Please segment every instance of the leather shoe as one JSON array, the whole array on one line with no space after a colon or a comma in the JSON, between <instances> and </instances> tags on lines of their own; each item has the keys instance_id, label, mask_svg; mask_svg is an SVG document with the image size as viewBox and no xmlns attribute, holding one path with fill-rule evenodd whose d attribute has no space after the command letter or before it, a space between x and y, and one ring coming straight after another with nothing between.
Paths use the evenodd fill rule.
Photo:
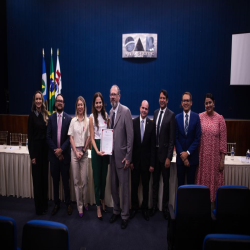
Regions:
<instances>
[{"instance_id":1,"label":"leather shoe","mask_svg":"<svg viewBox=\"0 0 250 250\"><path fill-rule=\"evenodd\" d=\"M146 210L143 212L143 216L146 221L149 221L149 215L148 210Z\"/></svg>"},{"instance_id":2,"label":"leather shoe","mask_svg":"<svg viewBox=\"0 0 250 250\"><path fill-rule=\"evenodd\" d=\"M154 216L157 211L158 210L156 206L153 206L152 210L151 211L151 215L150 213L151 217Z\"/></svg>"},{"instance_id":3,"label":"leather shoe","mask_svg":"<svg viewBox=\"0 0 250 250\"><path fill-rule=\"evenodd\" d=\"M129 218L132 219L133 219L137 212L138 211L133 209L130 211L130 214Z\"/></svg>"},{"instance_id":4,"label":"leather shoe","mask_svg":"<svg viewBox=\"0 0 250 250\"><path fill-rule=\"evenodd\" d=\"M52 216L56 214L59 210L60 209L60 205L55 205L53 209L51 214Z\"/></svg>"},{"instance_id":5,"label":"leather shoe","mask_svg":"<svg viewBox=\"0 0 250 250\"><path fill-rule=\"evenodd\" d=\"M123 219L121 223L121 229L125 229L126 228L128 224L128 220Z\"/></svg>"},{"instance_id":6,"label":"leather shoe","mask_svg":"<svg viewBox=\"0 0 250 250\"><path fill-rule=\"evenodd\" d=\"M119 216L120 215L114 214L113 213L109 221L111 223L115 222Z\"/></svg>"},{"instance_id":7,"label":"leather shoe","mask_svg":"<svg viewBox=\"0 0 250 250\"><path fill-rule=\"evenodd\" d=\"M71 205L68 205L67 210L68 215L71 215L73 211L73 209Z\"/></svg>"}]
</instances>

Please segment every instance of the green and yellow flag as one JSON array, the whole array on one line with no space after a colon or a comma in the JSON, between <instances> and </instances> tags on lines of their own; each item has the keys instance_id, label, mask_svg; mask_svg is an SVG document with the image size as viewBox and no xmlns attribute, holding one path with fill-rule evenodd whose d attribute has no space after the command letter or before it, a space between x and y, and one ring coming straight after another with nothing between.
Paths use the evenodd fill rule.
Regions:
<instances>
[{"instance_id":1,"label":"green and yellow flag","mask_svg":"<svg viewBox=\"0 0 250 250\"><path fill-rule=\"evenodd\" d=\"M51 50L51 56L50 73L50 80L49 97L49 110L50 114L53 114L53 110L55 101L55 88L54 75L53 62L52 51L52 47Z\"/></svg>"}]
</instances>

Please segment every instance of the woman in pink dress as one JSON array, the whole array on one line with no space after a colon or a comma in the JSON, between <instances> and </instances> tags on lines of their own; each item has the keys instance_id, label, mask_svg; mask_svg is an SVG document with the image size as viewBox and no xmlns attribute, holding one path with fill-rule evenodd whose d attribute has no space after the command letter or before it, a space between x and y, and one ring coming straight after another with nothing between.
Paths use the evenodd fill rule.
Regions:
<instances>
[{"instance_id":1,"label":"woman in pink dress","mask_svg":"<svg viewBox=\"0 0 250 250\"><path fill-rule=\"evenodd\" d=\"M224 166L225 155L227 151L227 134L225 121L223 116L214 111L214 106L215 102L214 98L212 94L208 93L205 97L205 112L199 114L200 118L201 126L201 136L199 158L199 166L196 173L196 184L208 186L210 190L210 197L212 204L212 209L214 206L214 200L215 202L217 188L222 185L224 185L224 178L223 174Z\"/></svg>"}]
</instances>

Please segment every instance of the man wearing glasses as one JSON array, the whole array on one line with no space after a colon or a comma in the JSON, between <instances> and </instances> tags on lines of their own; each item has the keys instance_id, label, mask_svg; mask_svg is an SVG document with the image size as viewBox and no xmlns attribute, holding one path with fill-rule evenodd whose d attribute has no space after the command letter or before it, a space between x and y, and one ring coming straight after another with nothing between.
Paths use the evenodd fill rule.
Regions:
<instances>
[{"instance_id":1,"label":"man wearing glasses","mask_svg":"<svg viewBox=\"0 0 250 250\"><path fill-rule=\"evenodd\" d=\"M54 201L55 205L53 209L51 214L54 215L59 211L60 207L59 193L59 189L60 173L61 173L63 182L65 203L66 203L68 216L72 214L72 208L70 200L69 179L69 173L71 157L71 152L69 139L68 135L68 131L71 120L71 117L63 111L64 109L64 99L62 95L58 94L55 101L55 107L57 111L49 117L48 125L47 130L47 141L49 148L49 152L48 156L50 164L51 175L53 179Z\"/></svg>"},{"instance_id":2,"label":"man wearing glasses","mask_svg":"<svg viewBox=\"0 0 250 250\"><path fill-rule=\"evenodd\" d=\"M130 201L129 190L129 168L132 158L133 136L134 136L133 129L133 125L132 118L130 110L119 102L120 98L120 90L117 85L113 85L110 90L110 100L112 108L110 111L110 128L113 129L113 150L110 159L111 185L111 192L113 200L114 205L113 209L113 213L110 219L110 223L115 222L117 218L121 215L122 220L121 224L121 228L124 229L127 227L129 216ZM120 209L119 184L121 188L122 204L122 211Z\"/></svg>"},{"instance_id":3,"label":"man wearing glasses","mask_svg":"<svg viewBox=\"0 0 250 250\"><path fill-rule=\"evenodd\" d=\"M184 185L185 181L185 174L187 174L187 184L194 184L195 180L195 174L196 168L199 163L199 152L198 147L200 143L201 131L200 119L198 114L191 111L192 101L192 96L190 92L185 92L182 97L181 105L184 111L176 116L176 148L177 154L176 158L177 168L178 186Z\"/></svg>"}]
</instances>

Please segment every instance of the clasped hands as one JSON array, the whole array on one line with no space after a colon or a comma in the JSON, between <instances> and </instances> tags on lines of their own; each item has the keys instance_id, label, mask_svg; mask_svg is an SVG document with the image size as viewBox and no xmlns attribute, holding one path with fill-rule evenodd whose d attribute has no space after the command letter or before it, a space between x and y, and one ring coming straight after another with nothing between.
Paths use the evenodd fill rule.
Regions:
<instances>
[{"instance_id":1,"label":"clasped hands","mask_svg":"<svg viewBox=\"0 0 250 250\"><path fill-rule=\"evenodd\" d=\"M180 156L185 166L188 167L190 166L188 159L189 154L186 152L184 151L180 153Z\"/></svg>"},{"instance_id":2,"label":"clasped hands","mask_svg":"<svg viewBox=\"0 0 250 250\"><path fill-rule=\"evenodd\" d=\"M54 153L59 160L62 161L64 158L62 153L62 149L60 148L56 148L58 149L54 149Z\"/></svg>"}]
</instances>

